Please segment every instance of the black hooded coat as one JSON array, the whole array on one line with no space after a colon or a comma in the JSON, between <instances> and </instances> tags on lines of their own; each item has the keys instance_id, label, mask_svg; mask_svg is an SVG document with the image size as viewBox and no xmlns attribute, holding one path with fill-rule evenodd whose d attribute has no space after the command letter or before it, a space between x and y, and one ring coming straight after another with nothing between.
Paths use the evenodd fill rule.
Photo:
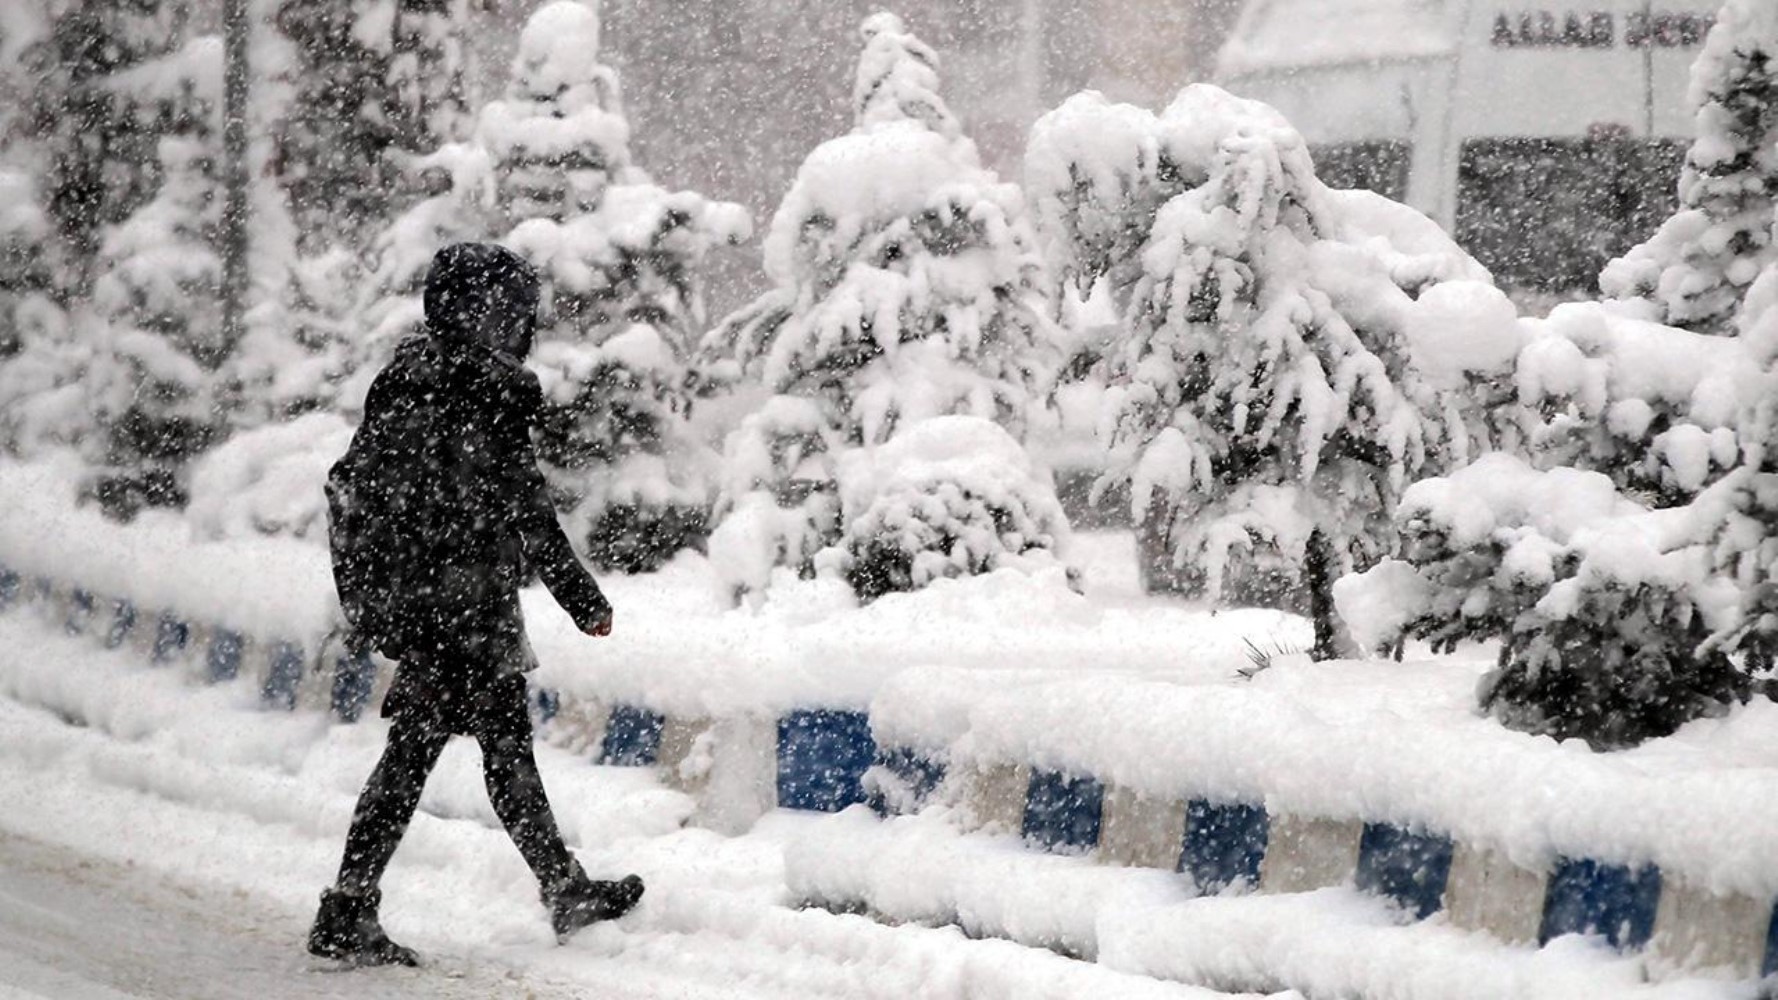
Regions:
<instances>
[{"instance_id":1,"label":"black hooded coat","mask_svg":"<svg viewBox=\"0 0 1778 1000\"><path fill-rule=\"evenodd\" d=\"M328 480L336 584L357 645L409 663L429 664L435 681L469 694L484 682L535 667L522 621L517 592L533 567L554 597L583 631L609 619L611 608L594 579L578 561L550 503L530 434L543 399L538 380L520 361L529 351L539 297L537 276L527 263L502 247L460 243L440 251L428 276L424 302L429 334L404 341L369 389L362 424Z\"/></svg>"}]
</instances>

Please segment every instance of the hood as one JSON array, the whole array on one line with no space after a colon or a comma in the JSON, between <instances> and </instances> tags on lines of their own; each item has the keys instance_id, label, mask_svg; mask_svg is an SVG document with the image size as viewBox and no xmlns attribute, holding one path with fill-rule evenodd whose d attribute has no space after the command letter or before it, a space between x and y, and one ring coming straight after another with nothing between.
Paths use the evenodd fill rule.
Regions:
<instances>
[{"instance_id":1,"label":"hood","mask_svg":"<svg viewBox=\"0 0 1778 1000\"><path fill-rule=\"evenodd\" d=\"M529 354L536 324L541 288L535 269L521 257L504 247L487 243L458 243L441 249L433 259L424 288L424 314L431 333L442 341L479 346L517 361Z\"/></svg>"}]
</instances>

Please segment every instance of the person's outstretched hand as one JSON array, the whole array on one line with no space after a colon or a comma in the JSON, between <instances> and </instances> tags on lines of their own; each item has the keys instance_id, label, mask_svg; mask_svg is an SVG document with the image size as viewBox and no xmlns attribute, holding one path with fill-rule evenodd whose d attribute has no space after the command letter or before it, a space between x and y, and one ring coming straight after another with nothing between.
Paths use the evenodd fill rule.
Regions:
<instances>
[{"instance_id":1,"label":"person's outstretched hand","mask_svg":"<svg viewBox=\"0 0 1778 1000\"><path fill-rule=\"evenodd\" d=\"M586 634L599 638L609 637L612 633L613 617L611 613L607 613L599 622L586 630Z\"/></svg>"}]
</instances>

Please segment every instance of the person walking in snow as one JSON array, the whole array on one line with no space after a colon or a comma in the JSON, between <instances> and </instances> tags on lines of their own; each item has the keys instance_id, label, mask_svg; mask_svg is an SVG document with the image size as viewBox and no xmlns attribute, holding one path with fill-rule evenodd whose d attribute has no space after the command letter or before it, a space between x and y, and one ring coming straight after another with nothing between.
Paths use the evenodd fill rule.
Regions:
<instances>
[{"instance_id":1,"label":"person walking in snow","mask_svg":"<svg viewBox=\"0 0 1778 1000\"><path fill-rule=\"evenodd\" d=\"M527 261L496 245L461 243L437 252L423 293L427 333L403 342L368 392L363 423L328 479L329 525L336 585L350 629L348 643L356 651L374 650L400 663L381 712L391 722L386 749L357 802L335 886L325 891L307 944L311 954L360 965L417 964L415 952L388 939L379 922L380 880L417 806L425 780L452 734L473 736L479 743L492 807L535 876L559 940L594 921L617 918L633 908L644 891L639 877L597 882L587 876L560 837L533 753L525 673L537 665L524 632L517 590L533 569L582 631L599 638L611 634L613 610L593 578L577 560L548 500L529 434L543 398L537 379L521 364L531 347L540 296L538 277Z\"/></svg>"}]
</instances>

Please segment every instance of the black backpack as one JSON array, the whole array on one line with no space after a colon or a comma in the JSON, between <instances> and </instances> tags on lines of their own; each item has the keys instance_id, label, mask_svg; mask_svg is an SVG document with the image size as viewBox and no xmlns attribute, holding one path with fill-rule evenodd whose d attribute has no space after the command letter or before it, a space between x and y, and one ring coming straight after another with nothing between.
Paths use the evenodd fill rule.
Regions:
<instances>
[{"instance_id":1,"label":"black backpack","mask_svg":"<svg viewBox=\"0 0 1778 1000\"><path fill-rule=\"evenodd\" d=\"M348 626L347 644L354 652L372 650L399 659L408 643L405 633L411 632L414 594L423 581L411 578L424 568L413 564L423 556L416 549L421 539L437 537L444 513L440 508L438 473L450 460L450 452L429 429L433 413L408 410L400 413L386 413L376 427L368 419L354 435L346 454L331 467L325 486L328 503L328 534L335 587Z\"/></svg>"},{"instance_id":2,"label":"black backpack","mask_svg":"<svg viewBox=\"0 0 1778 1000\"><path fill-rule=\"evenodd\" d=\"M324 489L328 504L328 537L336 592L347 623L347 647L356 654L391 646L399 611L397 604L398 583L394 556L398 551L387 506L387 494L372 477L359 445L367 435L356 434L347 454L331 467Z\"/></svg>"}]
</instances>

